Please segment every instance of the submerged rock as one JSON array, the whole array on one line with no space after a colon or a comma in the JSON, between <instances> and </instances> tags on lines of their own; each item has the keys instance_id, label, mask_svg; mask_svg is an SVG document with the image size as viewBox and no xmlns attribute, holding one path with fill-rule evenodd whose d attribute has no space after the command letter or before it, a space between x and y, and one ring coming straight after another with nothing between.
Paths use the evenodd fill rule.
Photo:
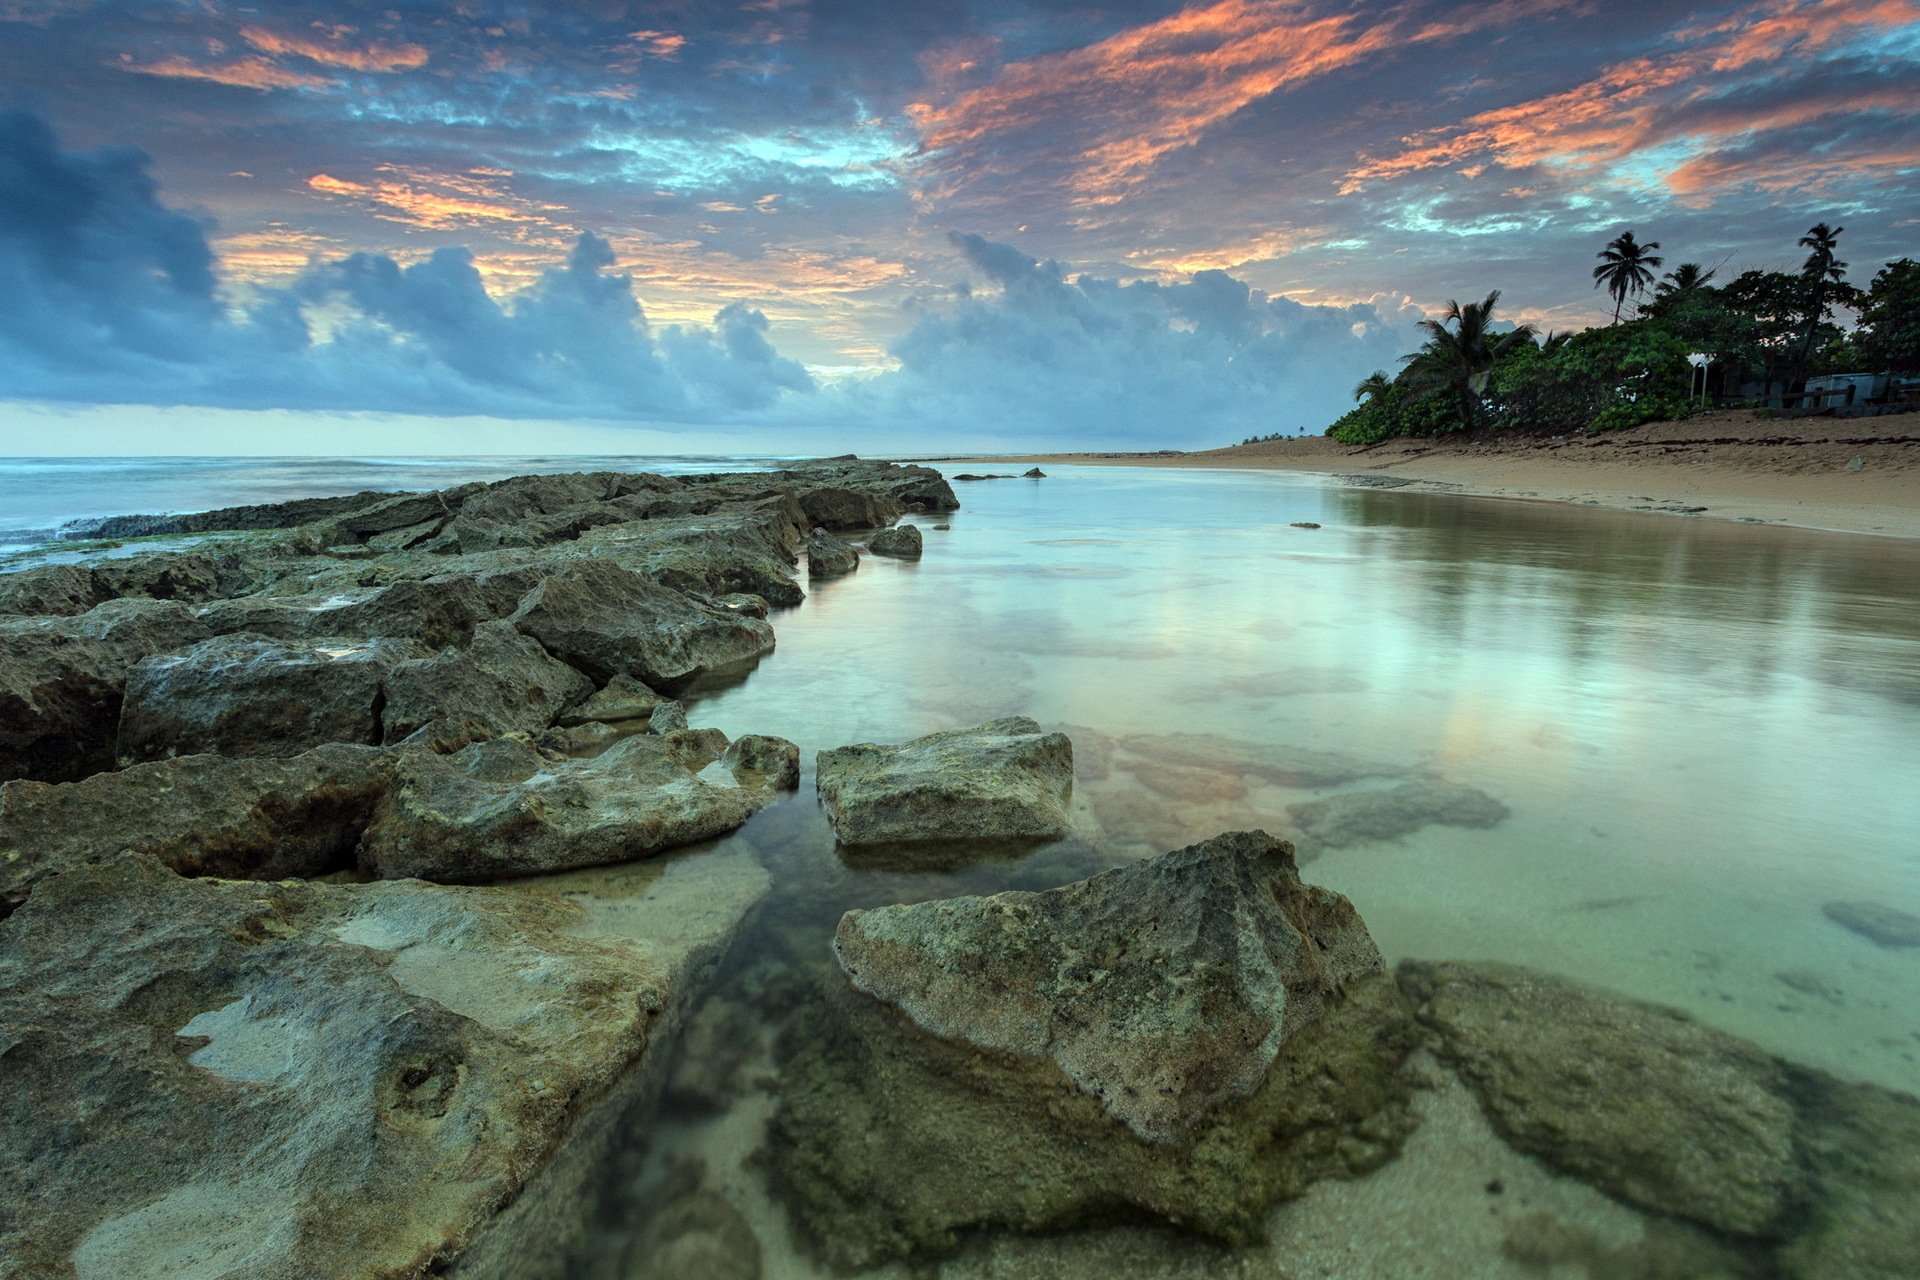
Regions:
<instances>
[{"instance_id":1,"label":"submerged rock","mask_svg":"<svg viewBox=\"0 0 1920 1280\"><path fill-rule=\"evenodd\" d=\"M1346 793L1319 800L1288 805L1287 813L1302 836L1303 849L1314 850L1397 839L1435 824L1487 829L1505 820L1511 813L1504 804L1476 788L1448 781L1421 779L1383 790Z\"/></svg>"},{"instance_id":2,"label":"submerged rock","mask_svg":"<svg viewBox=\"0 0 1920 1280\"><path fill-rule=\"evenodd\" d=\"M0 1113L14 1175L0 1220L0 1253L23 1275L222 1275L426 1277L450 1271L485 1278L566 1274L553 1254L580 1235L592 1177L605 1160L613 1119L657 1088L677 1023L723 945L766 885L764 872L734 875L724 857L693 868L650 868L629 883L589 872L524 891L446 888L422 884L329 885L181 880L148 859L125 859L53 877L0 930L0 1039L6 1083Z\"/></svg>"},{"instance_id":3,"label":"submerged rock","mask_svg":"<svg viewBox=\"0 0 1920 1280\"><path fill-rule=\"evenodd\" d=\"M445 882L475 881L634 860L732 831L797 779L797 748L778 739L745 738L733 745L715 729L698 732L625 737L588 760L550 760L520 740L504 739L472 745L448 756L409 753L396 766L394 781L363 838L359 857L363 871L384 878L416 877Z\"/></svg>"},{"instance_id":4,"label":"submerged rock","mask_svg":"<svg viewBox=\"0 0 1920 1280\"><path fill-rule=\"evenodd\" d=\"M1057 890L849 913L835 942L850 981L828 980L780 1041L782 1096L770 1133L776 1178L823 1253L845 1266L954 1247L966 1231L996 1227L1035 1231L1145 1215L1236 1242L1259 1237L1268 1207L1322 1177L1355 1173L1385 1161L1406 1132L1406 1085L1399 1068L1417 1037L1364 929L1344 898L1300 883L1286 844L1243 832ZM887 1004L854 990L853 983L883 993Z\"/></svg>"},{"instance_id":5,"label":"submerged rock","mask_svg":"<svg viewBox=\"0 0 1920 1280\"><path fill-rule=\"evenodd\" d=\"M773 649L774 633L768 624L695 599L602 560L590 559L564 564L528 593L511 619L521 631L539 641L553 655L603 684L618 675L630 675L663 692L674 693L704 674L745 666Z\"/></svg>"},{"instance_id":6,"label":"submerged rock","mask_svg":"<svg viewBox=\"0 0 1920 1280\"><path fill-rule=\"evenodd\" d=\"M164 654L207 638L209 632L182 603L130 599L109 601L75 616L0 619L0 778L22 777L50 781L75 779L112 767L114 742L129 672L149 655Z\"/></svg>"},{"instance_id":7,"label":"submerged rock","mask_svg":"<svg viewBox=\"0 0 1920 1280\"><path fill-rule=\"evenodd\" d=\"M1920 916L1878 902L1839 901L1824 903L1821 910L1827 918L1881 947L1891 949L1920 947Z\"/></svg>"},{"instance_id":8,"label":"submerged rock","mask_svg":"<svg viewBox=\"0 0 1920 1280\"><path fill-rule=\"evenodd\" d=\"M1757 1047L1667 1009L1611 998L1559 979L1501 965L1430 964L1408 961L1398 968L1400 980L1423 1020L1439 1032L1442 1054L1459 1069L1498 1132L1514 1147L1635 1205L1699 1222L1729 1235L1769 1237L1783 1234L1804 1189L1786 1070Z\"/></svg>"},{"instance_id":9,"label":"submerged rock","mask_svg":"<svg viewBox=\"0 0 1920 1280\"><path fill-rule=\"evenodd\" d=\"M412 641L349 638L300 642L242 634L210 638L181 652L142 660L129 675L116 748L121 756L135 761L209 752L241 756L287 755L327 742L380 743L387 677L398 665L421 655Z\"/></svg>"},{"instance_id":10,"label":"submerged rock","mask_svg":"<svg viewBox=\"0 0 1920 1280\"><path fill-rule=\"evenodd\" d=\"M61 785L17 780L0 787L0 917L21 905L39 881L76 867L145 854L183 875L272 880L292 876L316 876L353 867L358 843L393 769L391 754L372 747L331 744L285 759L232 759L215 755L194 755L139 765Z\"/></svg>"},{"instance_id":11,"label":"submerged rock","mask_svg":"<svg viewBox=\"0 0 1920 1280\"><path fill-rule=\"evenodd\" d=\"M852 545L820 529L816 529L809 537L806 546L809 577L821 577L840 576L858 569L859 553Z\"/></svg>"},{"instance_id":12,"label":"submerged rock","mask_svg":"<svg viewBox=\"0 0 1920 1280\"><path fill-rule=\"evenodd\" d=\"M923 553L923 537L916 525L898 525L873 536L868 542L868 549L875 554L904 559L919 559Z\"/></svg>"},{"instance_id":13,"label":"submerged rock","mask_svg":"<svg viewBox=\"0 0 1920 1280\"><path fill-rule=\"evenodd\" d=\"M897 745L859 744L819 752L816 763L818 789L837 837L848 845L968 840L1057 839L1071 829L1067 809L1073 782L1072 745L1064 734L1043 732L1037 723L1024 717L1010 717L967 728L944 731Z\"/></svg>"},{"instance_id":14,"label":"submerged rock","mask_svg":"<svg viewBox=\"0 0 1920 1280\"><path fill-rule=\"evenodd\" d=\"M588 697L594 683L573 668L551 657L539 643L524 635L507 621L481 623L466 647L396 664L386 678L382 719L384 740L396 743L438 717L456 711L483 724L496 736L511 733L536 734L551 725L565 708Z\"/></svg>"}]
</instances>

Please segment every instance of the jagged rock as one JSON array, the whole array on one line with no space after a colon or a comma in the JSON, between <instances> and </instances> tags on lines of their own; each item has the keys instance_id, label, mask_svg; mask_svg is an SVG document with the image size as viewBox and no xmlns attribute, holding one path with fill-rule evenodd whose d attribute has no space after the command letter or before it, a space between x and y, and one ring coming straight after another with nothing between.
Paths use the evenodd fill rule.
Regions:
<instances>
[{"instance_id":1,"label":"jagged rock","mask_svg":"<svg viewBox=\"0 0 1920 1280\"><path fill-rule=\"evenodd\" d=\"M870 491L836 487L821 487L802 492L798 496L799 506L813 524L824 529L839 530L879 528L890 524L902 514L903 504L889 496Z\"/></svg>"},{"instance_id":2,"label":"jagged rock","mask_svg":"<svg viewBox=\"0 0 1920 1280\"><path fill-rule=\"evenodd\" d=\"M1046 478L1046 473L1040 468L1036 466L1021 474L1021 478Z\"/></svg>"},{"instance_id":3,"label":"jagged rock","mask_svg":"<svg viewBox=\"0 0 1920 1280\"><path fill-rule=\"evenodd\" d=\"M735 592L715 597L714 604L745 616L765 619L769 615L769 600L759 594Z\"/></svg>"},{"instance_id":4,"label":"jagged rock","mask_svg":"<svg viewBox=\"0 0 1920 1280\"><path fill-rule=\"evenodd\" d=\"M648 724L649 732L661 735L669 733L684 731L689 728L685 705L677 701L668 701L657 706L651 714Z\"/></svg>"},{"instance_id":5,"label":"jagged rock","mask_svg":"<svg viewBox=\"0 0 1920 1280\"><path fill-rule=\"evenodd\" d=\"M619 674L633 675L663 692L676 692L703 674L748 665L774 648L773 629L763 620L747 618L697 600L599 559L564 564L526 595L512 619L518 628L543 644L550 653L604 684Z\"/></svg>"},{"instance_id":6,"label":"jagged rock","mask_svg":"<svg viewBox=\"0 0 1920 1280\"><path fill-rule=\"evenodd\" d=\"M1476 788L1457 783L1422 778L1382 790L1354 792L1287 806L1287 813L1302 836L1303 851L1398 839L1433 824L1485 829L1504 821L1511 813L1504 804Z\"/></svg>"},{"instance_id":7,"label":"jagged rock","mask_svg":"<svg viewBox=\"0 0 1920 1280\"><path fill-rule=\"evenodd\" d=\"M1881 947L1891 949L1920 947L1920 917L1883 903L1855 901L1838 901L1823 904L1822 911L1827 918Z\"/></svg>"},{"instance_id":8,"label":"jagged rock","mask_svg":"<svg viewBox=\"0 0 1920 1280\"><path fill-rule=\"evenodd\" d=\"M900 525L875 535L868 541L868 549L875 554L908 559L919 559L923 551L923 537L918 528L912 525Z\"/></svg>"},{"instance_id":9,"label":"jagged rock","mask_svg":"<svg viewBox=\"0 0 1920 1280\"><path fill-rule=\"evenodd\" d=\"M216 602L201 609L199 617L217 634L247 633L288 640L346 637L414 638L431 648L467 644L477 624L504 612L479 582L467 577L403 579L384 586L302 596L252 596Z\"/></svg>"},{"instance_id":10,"label":"jagged rock","mask_svg":"<svg viewBox=\"0 0 1920 1280\"><path fill-rule=\"evenodd\" d=\"M327 742L379 743L383 739L384 682L398 664L423 655L410 641L347 638L301 642L241 634L213 637L178 653L141 660L128 677L117 748L120 756L136 761L207 752L244 756L287 755Z\"/></svg>"},{"instance_id":11,"label":"jagged rock","mask_svg":"<svg viewBox=\"0 0 1920 1280\"><path fill-rule=\"evenodd\" d=\"M584 725L593 722L618 723L628 721L649 719L656 708L669 700L632 676L624 674L616 674L606 686L562 714L559 721L564 726Z\"/></svg>"},{"instance_id":12,"label":"jagged rock","mask_svg":"<svg viewBox=\"0 0 1920 1280\"><path fill-rule=\"evenodd\" d=\"M416 754L405 756L361 843L362 870L382 878L417 877L446 882L474 881L639 859L731 831L776 797L786 780L725 759L730 743L717 729L656 736L628 736L591 759L554 761L513 738L478 744L447 756Z\"/></svg>"},{"instance_id":13,"label":"jagged rock","mask_svg":"<svg viewBox=\"0 0 1920 1280\"><path fill-rule=\"evenodd\" d=\"M114 740L129 671L149 655L163 654L206 638L210 633L184 605L172 601L110 600L84 613L66 617L0 619L0 778L23 777L49 781L71 780L112 766Z\"/></svg>"},{"instance_id":14,"label":"jagged rock","mask_svg":"<svg viewBox=\"0 0 1920 1280\"><path fill-rule=\"evenodd\" d=\"M368 539L402 530L416 530L427 525L438 526L455 513L468 498L487 487L478 483L470 483L446 490L395 495L334 518L334 522L346 532Z\"/></svg>"},{"instance_id":15,"label":"jagged rock","mask_svg":"<svg viewBox=\"0 0 1920 1280\"><path fill-rule=\"evenodd\" d=\"M859 744L821 752L817 759L817 784L836 835L848 845L961 840L1055 839L1071 829L1067 809L1073 782L1072 744L1063 733L1044 733L1034 720L1011 716L972 727L941 732L895 746Z\"/></svg>"},{"instance_id":16,"label":"jagged rock","mask_svg":"<svg viewBox=\"0 0 1920 1280\"><path fill-rule=\"evenodd\" d=\"M0 614L16 614L30 616L71 616L86 612L111 597L96 584L91 568L71 562L39 566L11 573L0 573Z\"/></svg>"},{"instance_id":17,"label":"jagged rock","mask_svg":"<svg viewBox=\"0 0 1920 1280\"><path fill-rule=\"evenodd\" d=\"M594 684L573 668L552 658L540 644L521 633L505 620L480 624L468 646L395 665L384 680L383 740L396 743L433 720L454 712L484 723L493 734L535 734L551 725L564 709L590 695Z\"/></svg>"},{"instance_id":18,"label":"jagged rock","mask_svg":"<svg viewBox=\"0 0 1920 1280\"><path fill-rule=\"evenodd\" d=\"M407 550L423 543L441 531L445 523L444 518L434 518L412 525L371 535L364 546L376 555L387 554Z\"/></svg>"},{"instance_id":19,"label":"jagged rock","mask_svg":"<svg viewBox=\"0 0 1920 1280\"><path fill-rule=\"evenodd\" d=\"M644 520L598 528L580 538L580 546L587 553L614 561L627 569L689 594L713 596L747 592L784 606L799 605L805 595L792 576L799 540L791 521L802 517L779 499L767 499L750 511Z\"/></svg>"},{"instance_id":20,"label":"jagged rock","mask_svg":"<svg viewBox=\"0 0 1920 1280\"><path fill-rule=\"evenodd\" d=\"M392 755L372 747L329 744L287 759L241 759L201 754L144 764L60 785L18 780L0 786L0 917L17 908L41 880L76 867L143 853L152 856L180 875L262 879L320 875L354 867L357 843L390 779Z\"/></svg>"},{"instance_id":21,"label":"jagged rock","mask_svg":"<svg viewBox=\"0 0 1920 1280\"><path fill-rule=\"evenodd\" d=\"M116 597L141 597L195 604L213 599L249 585L250 574L230 556L218 560L194 551L103 560L94 566L94 579L105 592Z\"/></svg>"},{"instance_id":22,"label":"jagged rock","mask_svg":"<svg viewBox=\"0 0 1920 1280\"><path fill-rule=\"evenodd\" d=\"M1405 961L1397 974L1422 1019L1439 1033L1442 1052L1472 1088L1495 1129L1513 1146L1632 1204L1696 1221L1728 1235L1770 1237L1782 1234L1806 1187L1795 1144L1796 1120L1785 1067L1752 1045L1670 1010L1609 997L1563 980L1509 966Z\"/></svg>"},{"instance_id":23,"label":"jagged rock","mask_svg":"<svg viewBox=\"0 0 1920 1280\"><path fill-rule=\"evenodd\" d=\"M9 1192L0 1211L0 1254L20 1276L379 1276L417 1280L451 1271L485 1280L566 1273L560 1256L578 1240L622 1115L645 1110L663 1078L678 1025L743 916L765 891L766 876L744 851L614 872L578 873L509 890L447 888L422 884L332 885L181 880L148 859L128 859L55 876L0 929L1 1132L8 1134Z\"/></svg>"},{"instance_id":24,"label":"jagged rock","mask_svg":"<svg viewBox=\"0 0 1920 1280\"><path fill-rule=\"evenodd\" d=\"M852 545L822 530L816 529L809 537L806 546L809 577L822 577L841 576L858 569L859 553Z\"/></svg>"},{"instance_id":25,"label":"jagged rock","mask_svg":"<svg viewBox=\"0 0 1920 1280\"><path fill-rule=\"evenodd\" d=\"M1408 1126L1401 1064L1418 1037L1357 915L1341 896L1300 883L1288 846L1260 833L1239 833L1046 893L1013 893L848 913L835 940L849 982L828 981L779 1041L782 1093L769 1145L777 1179L823 1253L844 1266L954 1246L963 1232L997 1227L1041 1231L1079 1224L1090 1216L1148 1215L1241 1243L1259 1237L1269 1206L1318 1179L1375 1168L1395 1151Z\"/></svg>"}]
</instances>

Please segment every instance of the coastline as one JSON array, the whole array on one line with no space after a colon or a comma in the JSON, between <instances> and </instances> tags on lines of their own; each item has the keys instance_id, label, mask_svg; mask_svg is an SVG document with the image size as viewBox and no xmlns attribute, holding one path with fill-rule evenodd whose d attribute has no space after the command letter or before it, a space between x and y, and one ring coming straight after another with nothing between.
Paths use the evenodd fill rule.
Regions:
<instances>
[{"instance_id":1,"label":"coastline","mask_svg":"<svg viewBox=\"0 0 1920 1280\"><path fill-rule=\"evenodd\" d=\"M1905 414L1859 419L1766 419L1734 410L1595 436L1552 438L1397 439L1357 448L1319 436L1290 438L1202 451L1104 452L961 456L998 465L1086 465L1290 471L1331 476L1352 487L1378 487L1690 516L1891 538L1920 539L1920 417Z\"/></svg>"}]
</instances>

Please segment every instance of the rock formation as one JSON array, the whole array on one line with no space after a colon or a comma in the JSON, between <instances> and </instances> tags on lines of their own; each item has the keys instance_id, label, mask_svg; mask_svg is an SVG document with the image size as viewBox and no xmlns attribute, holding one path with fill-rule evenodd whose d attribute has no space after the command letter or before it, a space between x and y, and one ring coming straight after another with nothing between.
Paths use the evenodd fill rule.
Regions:
<instances>
[{"instance_id":1,"label":"rock formation","mask_svg":"<svg viewBox=\"0 0 1920 1280\"><path fill-rule=\"evenodd\" d=\"M971 840L1056 839L1071 828L1067 810L1073 779L1072 745L1064 734L1043 732L1034 720L1011 716L972 727L941 732L898 745L858 744L821 752L817 760L818 788L836 835L848 845Z\"/></svg>"}]
</instances>

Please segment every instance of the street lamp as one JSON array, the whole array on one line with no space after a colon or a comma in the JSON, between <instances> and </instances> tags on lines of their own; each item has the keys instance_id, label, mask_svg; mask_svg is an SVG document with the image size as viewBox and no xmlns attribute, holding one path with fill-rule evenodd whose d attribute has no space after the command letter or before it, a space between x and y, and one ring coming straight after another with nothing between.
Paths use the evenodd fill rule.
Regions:
<instances>
[{"instance_id":1,"label":"street lamp","mask_svg":"<svg viewBox=\"0 0 1920 1280\"><path fill-rule=\"evenodd\" d=\"M1699 395L1701 406L1705 408L1707 384L1707 369L1712 361L1712 355L1705 353L1693 353L1688 356L1688 361L1698 376L1699 386Z\"/></svg>"}]
</instances>

